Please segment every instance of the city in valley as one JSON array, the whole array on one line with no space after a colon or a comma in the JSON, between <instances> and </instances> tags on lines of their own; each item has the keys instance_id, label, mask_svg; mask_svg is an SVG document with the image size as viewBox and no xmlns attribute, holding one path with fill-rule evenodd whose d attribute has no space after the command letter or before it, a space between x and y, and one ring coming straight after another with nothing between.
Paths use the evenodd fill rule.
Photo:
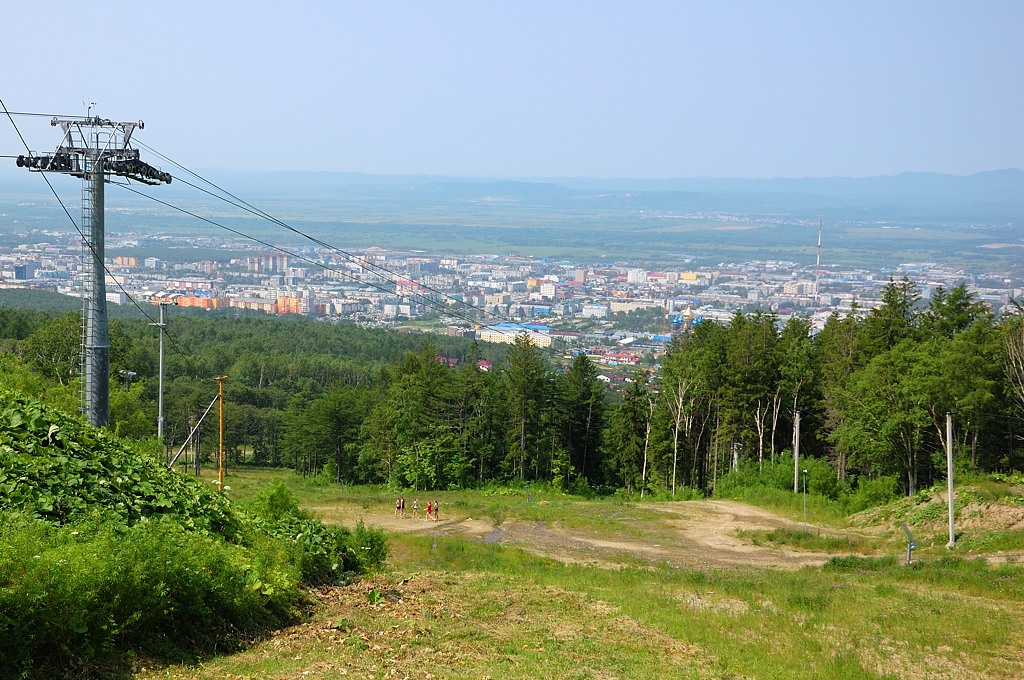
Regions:
<instances>
[{"instance_id":1,"label":"city in valley","mask_svg":"<svg viewBox=\"0 0 1024 680\"><path fill-rule=\"evenodd\" d=\"M315 247L276 250L240 239L123 233L107 235L107 300L112 305L165 303L208 310L239 310L415 328L479 338L484 341L509 342L519 333L527 332L538 347L589 347L608 364L627 366L659 354L673 333L693 323L725 321L739 310L770 309L782 321L793 315L807 316L818 329L832 312L866 311L878 303L881 289L889 280L906 278L918 285L924 300L938 287L949 289L961 283L996 312L1021 295L1024 281L1007 273L973 273L952 265L909 261L885 272L774 260L697 265L691 261L654 268L626 262L599 264L516 255L450 255L374 247L346 250ZM44 289L74 297L81 295L82 241L74 231L35 231L20 237L24 242L0 248L0 289ZM230 257L189 261L188 251L226 250ZM175 252L175 261L142 254Z\"/></svg>"},{"instance_id":2,"label":"city in valley","mask_svg":"<svg viewBox=\"0 0 1024 680\"><path fill-rule=\"evenodd\" d=\"M304 174L233 175L196 193L184 180L147 192L111 185L105 211L104 261L107 299L114 313L140 313L114 305L166 303L218 313L233 310L390 326L507 342L527 332L536 346L586 350L611 365L653 364L674 333L695 323L726 321L738 311L770 310L782 322L796 314L820 330L830 314L864 313L878 304L884 284L906 278L917 286L923 305L937 289L962 285L996 314L1015 307L1023 292L1024 171L1006 170L963 176L906 173L890 177L771 180L461 180L439 177ZM82 294L87 249L78 223L77 184L57 178L49 195L32 174L21 172L0 192L0 289L42 289L79 299ZM269 210L256 209L235 195L253 196Z\"/></svg>"}]
</instances>

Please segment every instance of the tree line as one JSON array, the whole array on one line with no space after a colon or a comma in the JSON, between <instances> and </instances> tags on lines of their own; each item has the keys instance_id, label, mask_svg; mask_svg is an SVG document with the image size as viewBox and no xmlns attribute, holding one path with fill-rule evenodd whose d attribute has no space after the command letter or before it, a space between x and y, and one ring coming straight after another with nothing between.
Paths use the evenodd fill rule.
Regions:
<instances>
[{"instance_id":1,"label":"tree line","mask_svg":"<svg viewBox=\"0 0 1024 680\"><path fill-rule=\"evenodd\" d=\"M460 488L499 482L542 482L573 491L601 488L667 495L712 493L720 478L743 465L760 468L791 458L798 430L800 455L827 461L840 485L891 476L907 494L945 475L946 413L954 416L953 445L958 465L982 471L1021 469L1024 405L1024 332L1019 314L996 317L963 285L937 289L924 301L917 285L905 279L887 283L877 308L832 314L817 334L808 319L793 316L783 323L769 310L735 314L727 323L699 323L674 336L657 370L637 370L621 388L611 389L585 351L561 362L521 335L509 346L483 346L467 339L407 334L306 320L191 318L170 323L165 376L165 441L181 441L213 394L212 376L226 375L225 446L232 461L289 467L344 483L382 483L419 489ZM38 377L36 388L74 407L78 333L78 318L0 308L0 346L8 358ZM138 381L111 387L111 428L126 437L150 436L155 418L157 363L153 330L143 323L118 320L111 324L112 380L129 367ZM32 380L21 377L22 388L32 388ZM8 383L22 373L6 371Z\"/></svg>"}]
</instances>

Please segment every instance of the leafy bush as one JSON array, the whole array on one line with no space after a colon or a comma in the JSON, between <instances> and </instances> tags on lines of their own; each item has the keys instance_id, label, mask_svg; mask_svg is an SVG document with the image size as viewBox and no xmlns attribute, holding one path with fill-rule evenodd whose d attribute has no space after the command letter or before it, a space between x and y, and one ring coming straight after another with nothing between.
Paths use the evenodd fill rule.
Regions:
<instances>
[{"instance_id":1,"label":"leafy bush","mask_svg":"<svg viewBox=\"0 0 1024 680\"><path fill-rule=\"evenodd\" d=\"M852 536L837 536L796 529L779 528L771 530L738 530L737 535L750 541L755 545L771 544L791 546L801 549L829 552L852 551L858 548L863 543Z\"/></svg>"},{"instance_id":2,"label":"leafy bush","mask_svg":"<svg viewBox=\"0 0 1024 680\"><path fill-rule=\"evenodd\" d=\"M874 479L860 478L853 492L844 496L843 501L844 506L848 512L853 513L886 504L898 496L898 479L893 476L882 476Z\"/></svg>"},{"instance_id":3,"label":"leafy bush","mask_svg":"<svg viewBox=\"0 0 1024 680\"><path fill-rule=\"evenodd\" d=\"M301 511L294 496L283 482L276 480L254 498L249 507L254 524L266 533L283 541L292 547L293 560L300 566L303 582L313 585L346 582L354 572L361 572L381 566L386 558L386 539L382 530L366 527L360 522L354 532L344 527L326 525Z\"/></svg>"},{"instance_id":4,"label":"leafy bush","mask_svg":"<svg viewBox=\"0 0 1024 680\"><path fill-rule=\"evenodd\" d=\"M674 496L670 487L658 487L647 492L644 497L644 501L657 502L664 502L694 500L702 500L706 498L706 494L699 488L678 485ZM639 500L639 494L634 494L633 500Z\"/></svg>"},{"instance_id":5,"label":"leafy bush","mask_svg":"<svg viewBox=\"0 0 1024 680\"><path fill-rule=\"evenodd\" d=\"M569 485L567 491L568 494L586 499L591 499L595 497L595 492L586 478L582 476L577 476Z\"/></svg>"},{"instance_id":6,"label":"leafy bush","mask_svg":"<svg viewBox=\"0 0 1024 680\"><path fill-rule=\"evenodd\" d=\"M944 502L942 503L927 503L919 505L911 512L906 517L906 523L912 526L916 526L924 524L931 524L947 516L948 514L948 505Z\"/></svg>"},{"instance_id":7,"label":"leafy bush","mask_svg":"<svg viewBox=\"0 0 1024 680\"><path fill-rule=\"evenodd\" d=\"M760 470L756 461L747 461L741 464L737 470L731 470L717 481L716 495L732 497L744 495L743 490L753 488L764 488L793 493L794 465L791 457L784 454L781 461L774 463L764 463ZM800 461L800 470L807 470L806 479L806 492L834 501L839 498L842 490L834 471L827 462L819 459L807 458ZM804 489L804 475L801 471L798 481L800 492Z\"/></svg>"},{"instance_id":8,"label":"leafy bush","mask_svg":"<svg viewBox=\"0 0 1024 680\"><path fill-rule=\"evenodd\" d=\"M278 522L287 518L296 517L307 518L306 514L300 511L296 497L282 480L275 480L254 496L249 502L247 507L252 514L261 519L271 522Z\"/></svg>"},{"instance_id":9,"label":"leafy bush","mask_svg":"<svg viewBox=\"0 0 1024 680\"><path fill-rule=\"evenodd\" d=\"M879 571L888 571L898 565L896 557L891 555L882 557L864 557L849 555L847 556L840 556L831 558L823 567L826 570L846 572Z\"/></svg>"},{"instance_id":10,"label":"leafy bush","mask_svg":"<svg viewBox=\"0 0 1024 680\"><path fill-rule=\"evenodd\" d=\"M237 534L238 524L226 498L192 479L169 470L161 461L138 454L117 439L80 421L8 392L0 392L0 402L7 405L0 414L0 510L19 511L36 518L59 524L75 522L99 510L128 527L146 516L171 515L185 527L232 538Z\"/></svg>"},{"instance_id":11,"label":"leafy bush","mask_svg":"<svg viewBox=\"0 0 1024 680\"><path fill-rule=\"evenodd\" d=\"M127 529L117 523L101 522L61 526L9 514L0 520L0 667L31 677L63 676L73 668L88 677L123 669L134 652L169 660L189 659L199 653L238 646L254 635L297 619L300 614L301 595L287 560L255 559L249 550L185 528L168 517L142 521Z\"/></svg>"},{"instance_id":12,"label":"leafy bush","mask_svg":"<svg viewBox=\"0 0 1024 680\"><path fill-rule=\"evenodd\" d=\"M269 489L253 506L259 511L251 516L235 511L226 497L197 481L167 469L160 459L139 453L115 437L16 394L0 391L0 554L0 677L97 677L126 675L133 653L172 661L237 646L252 636L295 619L301 614L301 583L340 582L350 573L381 564L386 557L386 541L381 531L326 526L300 512L294 498L283 485Z\"/></svg>"}]
</instances>

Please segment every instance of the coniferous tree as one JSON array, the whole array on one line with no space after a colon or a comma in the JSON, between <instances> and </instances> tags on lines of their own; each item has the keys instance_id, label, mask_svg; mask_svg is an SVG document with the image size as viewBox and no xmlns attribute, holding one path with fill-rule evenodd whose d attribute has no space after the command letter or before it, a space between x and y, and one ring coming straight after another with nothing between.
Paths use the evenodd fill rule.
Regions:
<instances>
[{"instance_id":1,"label":"coniferous tree","mask_svg":"<svg viewBox=\"0 0 1024 680\"><path fill-rule=\"evenodd\" d=\"M606 460L610 478L614 479L630 492L639 487L643 493L646 480L646 463L651 431L654 398L650 391L646 373L638 369L634 374L632 380L623 395L622 401L614 405L609 416L609 431L606 445L607 449Z\"/></svg>"},{"instance_id":2,"label":"coniferous tree","mask_svg":"<svg viewBox=\"0 0 1024 680\"><path fill-rule=\"evenodd\" d=\"M904 276L899 282L890 279L882 291L881 305L869 311L862 325L862 332L858 334L858 343L857 352L860 365L863 365L879 354L893 348L900 342L914 335L918 313L915 307L920 297L920 288Z\"/></svg>"},{"instance_id":3,"label":"coniferous tree","mask_svg":"<svg viewBox=\"0 0 1024 680\"><path fill-rule=\"evenodd\" d=\"M559 378L558 401L557 407L560 413L560 444L568 454L567 468L564 473L566 483L577 476L591 483L600 481L601 462L599 456L602 432L604 428L606 388L598 378L598 368L582 351L574 358L567 371Z\"/></svg>"},{"instance_id":4,"label":"coniferous tree","mask_svg":"<svg viewBox=\"0 0 1024 680\"><path fill-rule=\"evenodd\" d=\"M821 373L822 411L823 427L828 434L842 427L849 412L850 384L852 377L858 366L857 346L860 329L856 316L858 310L855 306L844 318L834 311L828 318L823 329L814 340L815 359ZM845 480L847 475L848 460L852 450L849 438L830 438L826 440L834 446L832 457L838 479Z\"/></svg>"},{"instance_id":5,"label":"coniferous tree","mask_svg":"<svg viewBox=\"0 0 1024 680\"><path fill-rule=\"evenodd\" d=\"M506 431L509 471L512 477L522 479L527 478L527 470L532 468L532 476L536 478L539 465L538 457L542 422L542 406L545 401L545 390L547 382L547 369L542 356L528 335L524 333L517 336L507 355L506 365L502 374L504 397L508 419Z\"/></svg>"}]
</instances>

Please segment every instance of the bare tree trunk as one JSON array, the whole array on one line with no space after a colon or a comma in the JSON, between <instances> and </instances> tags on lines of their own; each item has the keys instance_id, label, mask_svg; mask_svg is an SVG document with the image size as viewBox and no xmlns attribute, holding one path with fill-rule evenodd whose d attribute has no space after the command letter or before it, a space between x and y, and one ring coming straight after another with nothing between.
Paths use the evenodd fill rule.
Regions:
<instances>
[{"instance_id":1,"label":"bare tree trunk","mask_svg":"<svg viewBox=\"0 0 1024 680\"><path fill-rule=\"evenodd\" d=\"M758 455L759 471L763 470L764 439L766 430L765 421L768 409L767 406L762 406L760 399L755 410L755 426L758 437Z\"/></svg>"},{"instance_id":2,"label":"bare tree trunk","mask_svg":"<svg viewBox=\"0 0 1024 680\"><path fill-rule=\"evenodd\" d=\"M519 457L520 479L525 479L525 458L526 438L525 434L526 430L526 420L525 417L520 419L520 444Z\"/></svg>"},{"instance_id":3,"label":"bare tree trunk","mask_svg":"<svg viewBox=\"0 0 1024 680\"><path fill-rule=\"evenodd\" d=\"M710 466L706 456L699 456L701 442L709 420L710 420L710 410L703 412L703 417L700 421L700 428L693 440L693 464L691 470L696 473L697 481L703 491L706 491L706 484L708 471ZM687 433L689 437L692 434L694 429L696 408L696 399L694 399L692 405L691 414L687 422ZM698 470L698 459L701 463ZM692 475L690 480L693 481Z\"/></svg>"},{"instance_id":4,"label":"bare tree trunk","mask_svg":"<svg viewBox=\"0 0 1024 680\"><path fill-rule=\"evenodd\" d=\"M651 433L653 422L653 415L655 407L655 400L648 396L649 408L645 431L644 451L642 475L641 499L643 498L646 488L646 482L648 462L648 453Z\"/></svg>"},{"instance_id":5,"label":"bare tree trunk","mask_svg":"<svg viewBox=\"0 0 1024 680\"><path fill-rule=\"evenodd\" d=\"M769 445L771 463L774 464L776 452L776 435L778 424L779 415L781 410L782 398L779 390L776 390L772 400L772 409L770 435L770 447Z\"/></svg>"},{"instance_id":6,"label":"bare tree trunk","mask_svg":"<svg viewBox=\"0 0 1024 680\"><path fill-rule=\"evenodd\" d=\"M716 409L716 425L713 444L714 458L714 466L712 490L712 494L715 493L717 486L718 464L719 452L718 448L719 446L720 411Z\"/></svg>"},{"instance_id":7,"label":"bare tree trunk","mask_svg":"<svg viewBox=\"0 0 1024 680\"><path fill-rule=\"evenodd\" d=\"M686 416L684 404L688 390L688 385L680 378L668 403L668 406L672 413L673 417L673 457L671 489L674 498L676 491L678 454L678 446L680 431Z\"/></svg>"}]
</instances>

